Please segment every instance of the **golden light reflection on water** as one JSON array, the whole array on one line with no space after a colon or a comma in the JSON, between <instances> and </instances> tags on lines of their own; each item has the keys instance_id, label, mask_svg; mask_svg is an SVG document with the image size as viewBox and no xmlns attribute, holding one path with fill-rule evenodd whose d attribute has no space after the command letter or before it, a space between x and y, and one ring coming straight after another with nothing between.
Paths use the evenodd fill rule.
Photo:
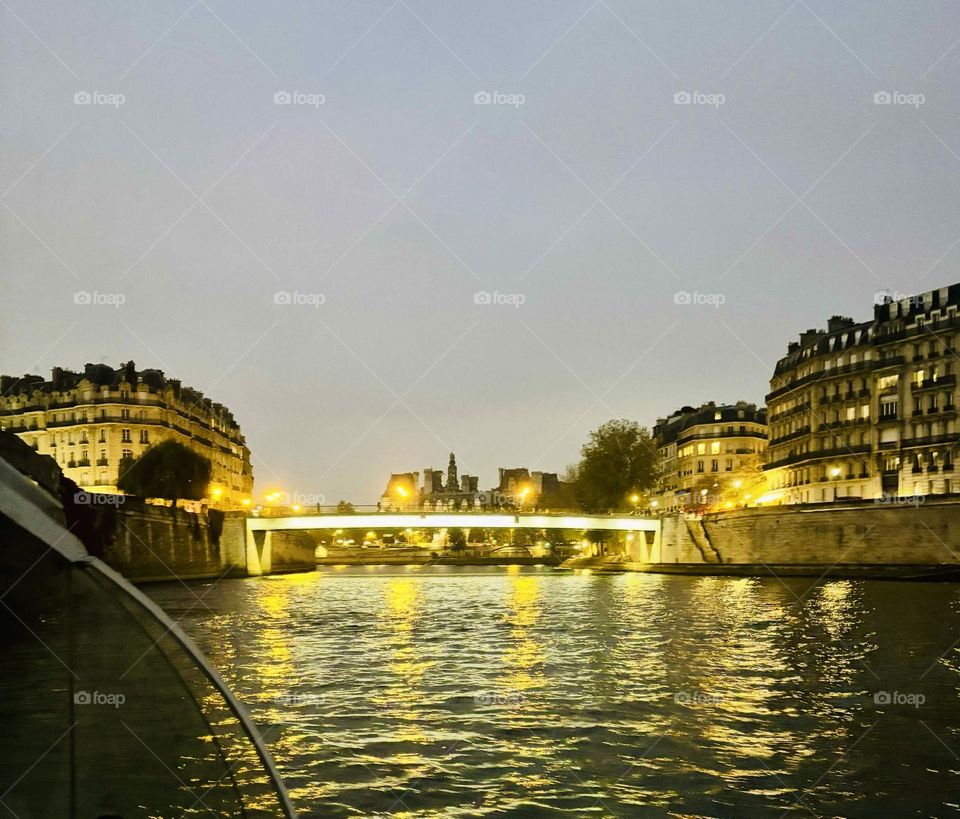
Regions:
<instances>
[{"instance_id":1,"label":"golden light reflection on water","mask_svg":"<svg viewBox=\"0 0 960 819\"><path fill-rule=\"evenodd\" d=\"M261 592L257 597L257 603L260 610L262 626L260 633L260 639L263 649L255 654L260 661L257 672L266 685L269 695L275 698L283 692L276 685L282 682L284 688L288 687L294 668L288 628L290 589L290 585L286 583L263 583Z\"/></svg>"},{"instance_id":2,"label":"golden light reflection on water","mask_svg":"<svg viewBox=\"0 0 960 819\"><path fill-rule=\"evenodd\" d=\"M542 615L542 600L539 579L534 576L517 575L511 578L507 600L506 620L510 627L510 639L507 644L503 659L504 673L501 677L503 688L508 691L522 693L541 687L544 681L543 666L545 659L545 650L535 631L531 631Z\"/></svg>"},{"instance_id":3,"label":"golden light reflection on water","mask_svg":"<svg viewBox=\"0 0 960 819\"><path fill-rule=\"evenodd\" d=\"M423 705L423 678L435 663L422 658L414 632L422 610L422 582L416 578L396 577L389 580L385 587L382 607L378 614L388 656L386 666L392 674L391 682L381 691L371 697L374 704L384 709L399 724L393 739L403 742L423 742L427 737L421 726L418 709ZM401 753L394 756L395 761L406 763L422 760L421 754Z\"/></svg>"},{"instance_id":4,"label":"golden light reflection on water","mask_svg":"<svg viewBox=\"0 0 960 819\"><path fill-rule=\"evenodd\" d=\"M776 682L789 670L783 644L785 623L791 617L787 607L763 596L761 580L750 578L703 577L691 589L692 605L702 628L713 635L698 647L690 646L696 653L695 661L687 663L689 688L686 692L693 698L700 696L703 700L692 705L695 725L706 741L715 745L720 758L739 758L751 756L766 760L782 751L801 752L802 737L786 730L773 731L766 728L768 714L783 706L776 701L783 695Z\"/></svg>"},{"instance_id":5,"label":"golden light reflection on water","mask_svg":"<svg viewBox=\"0 0 960 819\"><path fill-rule=\"evenodd\" d=\"M818 677L839 693L860 677L865 669L865 657L874 647L874 642L865 635L854 641L850 635L862 631L861 626L864 615L861 584L848 580L838 580L825 583L812 592L801 609L805 618L805 640L816 657ZM836 696L819 695L811 699L819 712L837 711ZM850 696L856 696L856 692L850 692Z\"/></svg>"}]
</instances>

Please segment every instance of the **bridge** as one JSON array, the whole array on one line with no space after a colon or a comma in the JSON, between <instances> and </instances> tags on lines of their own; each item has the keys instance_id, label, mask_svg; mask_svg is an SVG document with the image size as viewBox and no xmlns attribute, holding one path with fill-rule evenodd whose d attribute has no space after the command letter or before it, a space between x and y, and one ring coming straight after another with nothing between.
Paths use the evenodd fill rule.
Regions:
<instances>
[{"instance_id":1,"label":"bridge","mask_svg":"<svg viewBox=\"0 0 960 819\"><path fill-rule=\"evenodd\" d=\"M246 518L246 566L249 574L269 574L275 560L274 542L279 533L301 530L353 530L374 531L414 529L533 529L625 532L627 541L643 549L647 560L659 539L659 519L633 516L542 514L531 513L493 514L471 512L377 513L364 514L308 513L285 514L278 510L266 516L250 516Z\"/></svg>"},{"instance_id":2,"label":"bridge","mask_svg":"<svg viewBox=\"0 0 960 819\"><path fill-rule=\"evenodd\" d=\"M314 514L297 514L251 517L246 518L248 532L332 529L359 529L366 530L430 528L541 529L562 529L642 532L658 532L659 519L631 516L539 514L532 513L500 514L443 512L439 513Z\"/></svg>"}]
</instances>

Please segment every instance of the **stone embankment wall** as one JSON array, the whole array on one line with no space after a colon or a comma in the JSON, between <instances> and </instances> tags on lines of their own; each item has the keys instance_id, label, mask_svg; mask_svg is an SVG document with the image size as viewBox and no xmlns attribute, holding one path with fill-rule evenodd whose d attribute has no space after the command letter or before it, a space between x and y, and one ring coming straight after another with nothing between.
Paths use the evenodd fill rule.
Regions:
<instances>
[{"instance_id":1,"label":"stone embankment wall","mask_svg":"<svg viewBox=\"0 0 960 819\"><path fill-rule=\"evenodd\" d=\"M245 513L239 512L219 512L214 510L199 514L148 504L126 496L120 505L105 503L90 503L95 540L100 549L97 556L128 579L135 582L244 576L310 570L315 570L314 543L304 532L272 532L271 546L265 558L248 542Z\"/></svg>"},{"instance_id":2,"label":"stone embankment wall","mask_svg":"<svg viewBox=\"0 0 960 819\"><path fill-rule=\"evenodd\" d=\"M852 505L784 506L730 511L706 516L699 520L673 516L663 518L658 547L651 562L791 565L795 564L831 566L835 564L883 565L960 565L960 502L928 500L924 503L893 506L869 503Z\"/></svg>"}]
</instances>

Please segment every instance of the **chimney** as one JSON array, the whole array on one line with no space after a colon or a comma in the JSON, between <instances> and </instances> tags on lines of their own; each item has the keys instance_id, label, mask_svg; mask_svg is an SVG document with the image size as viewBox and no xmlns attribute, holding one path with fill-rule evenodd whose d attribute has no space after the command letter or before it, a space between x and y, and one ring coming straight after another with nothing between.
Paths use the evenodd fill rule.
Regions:
<instances>
[{"instance_id":1,"label":"chimney","mask_svg":"<svg viewBox=\"0 0 960 819\"><path fill-rule=\"evenodd\" d=\"M852 327L855 323L853 319L854 318L837 315L829 317L828 324L828 332L831 333Z\"/></svg>"},{"instance_id":2,"label":"chimney","mask_svg":"<svg viewBox=\"0 0 960 819\"><path fill-rule=\"evenodd\" d=\"M806 347L817 341L825 335L824 330L813 329L809 329L799 335L799 343L801 347Z\"/></svg>"}]
</instances>

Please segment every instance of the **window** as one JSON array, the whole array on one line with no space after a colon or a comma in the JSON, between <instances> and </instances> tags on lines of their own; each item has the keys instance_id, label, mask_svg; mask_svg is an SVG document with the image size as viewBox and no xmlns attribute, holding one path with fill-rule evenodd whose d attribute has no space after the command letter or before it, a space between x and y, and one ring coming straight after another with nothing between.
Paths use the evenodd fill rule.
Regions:
<instances>
[{"instance_id":1,"label":"window","mask_svg":"<svg viewBox=\"0 0 960 819\"><path fill-rule=\"evenodd\" d=\"M121 411L121 420L130 420L130 410L127 408L123 408Z\"/></svg>"},{"instance_id":2,"label":"window","mask_svg":"<svg viewBox=\"0 0 960 819\"><path fill-rule=\"evenodd\" d=\"M698 461L697 464L697 473L703 473L704 471L704 462L702 461Z\"/></svg>"},{"instance_id":3,"label":"window","mask_svg":"<svg viewBox=\"0 0 960 819\"><path fill-rule=\"evenodd\" d=\"M703 443L699 443L697 446L697 454L700 455L705 454L706 450L706 445Z\"/></svg>"},{"instance_id":4,"label":"window","mask_svg":"<svg viewBox=\"0 0 960 819\"><path fill-rule=\"evenodd\" d=\"M727 458L725 464L725 471L729 472L734 470L733 469L733 459L732 459Z\"/></svg>"},{"instance_id":5,"label":"window","mask_svg":"<svg viewBox=\"0 0 960 819\"><path fill-rule=\"evenodd\" d=\"M122 458L126 459L127 458L131 458L132 456L132 450L128 449L123 449L122 452Z\"/></svg>"},{"instance_id":6,"label":"window","mask_svg":"<svg viewBox=\"0 0 960 819\"><path fill-rule=\"evenodd\" d=\"M711 461L711 472L718 472L719 470L719 462L716 458Z\"/></svg>"},{"instance_id":7,"label":"window","mask_svg":"<svg viewBox=\"0 0 960 819\"><path fill-rule=\"evenodd\" d=\"M124 443L130 443L132 442L130 429L122 429L122 436L121 441Z\"/></svg>"},{"instance_id":8,"label":"window","mask_svg":"<svg viewBox=\"0 0 960 819\"><path fill-rule=\"evenodd\" d=\"M711 454L719 454L720 450L720 442L711 442Z\"/></svg>"},{"instance_id":9,"label":"window","mask_svg":"<svg viewBox=\"0 0 960 819\"><path fill-rule=\"evenodd\" d=\"M142 444L149 444L148 434L148 430L141 430L139 434L139 442Z\"/></svg>"}]
</instances>

